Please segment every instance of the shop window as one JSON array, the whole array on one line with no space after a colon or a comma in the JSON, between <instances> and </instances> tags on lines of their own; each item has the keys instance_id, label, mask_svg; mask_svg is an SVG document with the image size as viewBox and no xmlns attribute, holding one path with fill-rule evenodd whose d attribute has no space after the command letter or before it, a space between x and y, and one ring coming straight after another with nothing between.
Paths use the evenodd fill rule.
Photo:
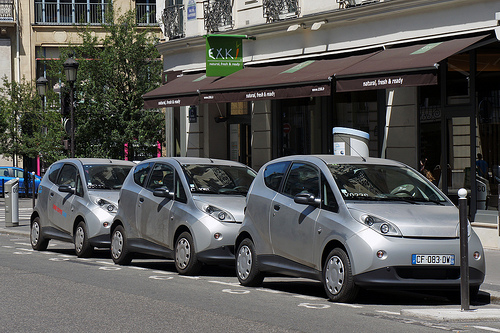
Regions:
<instances>
[{"instance_id":1,"label":"shop window","mask_svg":"<svg viewBox=\"0 0 500 333\"><path fill-rule=\"evenodd\" d=\"M447 75L446 79L447 85L446 89L447 99L447 105L468 104L470 101L470 96L469 92L470 86L470 57L468 53L464 53L449 57L447 63Z\"/></svg>"},{"instance_id":2,"label":"shop window","mask_svg":"<svg viewBox=\"0 0 500 333\"><path fill-rule=\"evenodd\" d=\"M377 93L376 89L371 91L350 92L342 93L337 93L335 97L334 127L345 127L360 130L370 134L369 146L370 152L370 156L378 156L378 104Z\"/></svg>"}]
</instances>

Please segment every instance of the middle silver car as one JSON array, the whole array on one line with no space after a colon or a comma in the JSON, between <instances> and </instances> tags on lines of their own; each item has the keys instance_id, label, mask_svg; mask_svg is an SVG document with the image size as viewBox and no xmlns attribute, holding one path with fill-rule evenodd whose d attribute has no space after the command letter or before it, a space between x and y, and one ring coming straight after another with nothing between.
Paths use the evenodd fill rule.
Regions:
<instances>
[{"instance_id":1,"label":"middle silver car","mask_svg":"<svg viewBox=\"0 0 500 333\"><path fill-rule=\"evenodd\" d=\"M244 216L245 197L252 182L256 175L255 171L240 163L206 158L186 158L155 158L143 161L134 168L126 179L121 190L118 211L111 228L111 255L115 263L124 265L130 263L134 253L140 253L156 255L175 260L176 269L180 274L191 275L198 273L203 263L234 263L234 242Z\"/></svg>"}]
</instances>

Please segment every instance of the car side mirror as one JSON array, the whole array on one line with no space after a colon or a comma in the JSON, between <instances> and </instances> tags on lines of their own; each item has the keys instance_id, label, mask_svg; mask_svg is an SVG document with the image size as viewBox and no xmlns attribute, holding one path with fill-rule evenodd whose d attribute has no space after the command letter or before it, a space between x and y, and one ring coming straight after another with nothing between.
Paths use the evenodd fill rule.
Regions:
<instances>
[{"instance_id":1,"label":"car side mirror","mask_svg":"<svg viewBox=\"0 0 500 333\"><path fill-rule=\"evenodd\" d=\"M59 191L61 192L73 194L75 193L75 189L69 185L65 184L66 185L60 185L58 188Z\"/></svg>"},{"instance_id":2,"label":"car side mirror","mask_svg":"<svg viewBox=\"0 0 500 333\"><path fill-rule=\"evenodd\" d=\"M299 204L310 205L315 207L319 207L320 203L320 200L315 198L315 196L309 193L298 193L294 198L294 202Z\"/></svg>"},{"instance_id":3,"label":"car side mirror","mask_svg":"<svg viewBox=\"0 0 500 333\"><path fill-rule=\"evenodd\" d=\"M175 198L174 197L174 193L170 192L167 187L162 187L158 188L153 191L153 195L157 197L161 197L171 199Z\"/></svg>"}]
</instances>

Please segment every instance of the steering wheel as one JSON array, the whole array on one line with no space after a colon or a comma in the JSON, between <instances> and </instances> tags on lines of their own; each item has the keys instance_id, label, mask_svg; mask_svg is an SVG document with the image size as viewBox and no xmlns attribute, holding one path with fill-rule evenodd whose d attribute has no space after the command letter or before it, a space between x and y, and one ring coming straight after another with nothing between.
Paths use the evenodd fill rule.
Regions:
<instances>
[{"instance_id":1,"label":"steering wheel","mask_svg":"<svg viewBox=\"0 0 500 333\"><path fill-rule=\"evenodd\" d=\"M392 195L398 196L405 195L410 196L410 197L414 195L414 193L412 193L414 189L414 186L410 184L406 184L398 186L397 187L393 189L390 193Z\"/></svg>"}]
</instances>

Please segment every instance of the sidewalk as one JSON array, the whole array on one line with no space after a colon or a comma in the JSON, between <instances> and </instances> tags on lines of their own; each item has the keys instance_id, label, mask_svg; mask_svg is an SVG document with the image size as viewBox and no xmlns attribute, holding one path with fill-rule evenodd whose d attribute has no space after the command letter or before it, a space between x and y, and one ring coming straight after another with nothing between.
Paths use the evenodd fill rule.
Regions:
<instances>
[{"instance_id":1,"label":"sidewalk","mask_svg":"<svg viewBox=\"0 0 500 333\"><path fill-rule=\"evenodd\" d=\"M475 306L471 305L470 309L475 311L461 312L459 304L454 308L447 307L443 308L411 309L402 310L401 314L406 316L443 321L474 320L490 320L494 318L500 318L500 286L500 250L492 249L485 248L486 264L486 277L484 282L481 287L479 297L479 303L487 305ZM19 198L19 225L14 227L5 227L5 203L4 198L0 198L0 234L8 234L22 236L29 238L30 228L30 216L32 212L33 202L31 198Z\"/></svg>"}]
</instances>

